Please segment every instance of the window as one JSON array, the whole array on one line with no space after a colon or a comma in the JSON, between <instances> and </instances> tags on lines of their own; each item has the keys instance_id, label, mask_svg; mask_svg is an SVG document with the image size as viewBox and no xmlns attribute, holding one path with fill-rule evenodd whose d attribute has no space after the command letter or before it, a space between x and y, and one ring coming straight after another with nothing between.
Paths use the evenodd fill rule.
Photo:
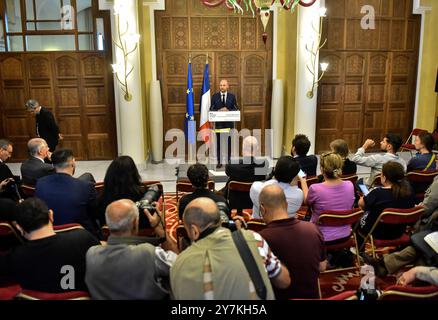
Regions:
<instances>
[{"instance_id":1,"label":"window","mask_svg":"<svg viewBox=\"0 0 438 320\"><path fill-rule=\"evenodd\" d=\"M98 0L0 0L0 51L49 51L104 50L104 26L103 19L99 18L98 5Z\"/></svg>"}]
</instances>

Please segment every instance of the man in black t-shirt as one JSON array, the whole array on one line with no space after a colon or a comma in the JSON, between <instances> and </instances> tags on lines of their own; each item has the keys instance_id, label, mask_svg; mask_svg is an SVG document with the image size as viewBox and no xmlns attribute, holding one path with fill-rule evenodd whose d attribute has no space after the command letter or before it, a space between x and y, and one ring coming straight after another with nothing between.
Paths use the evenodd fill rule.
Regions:
<instances>
[{"instance_id":1,"label":"man in black t-shirt","mask_svg":"<svg viewBox=\"0 0 438 320\"><path fill-rule=\"evenodd\" d=\"M57 234L53 230L53 213L39 198L30 198L18 205L16 212L17 228L28 241L22 245L13 249L6 256L0 256L0 276L4 275L13 278L23 289L53 293L57 293L74 290L87 291L85 283L85 258L87 250L91 247L99 244L99 241L84 229L72 230Z\"/></svg>"},{"instance_id":2,"label":"man in black t-shirt","mask_svg":"<svg viewBox=\"0 0 438 320\"><path fill-rule=\"evenodd\" d=\"M182 219L183 214L186 207L191 201L197 198L204 197L209 198L216 202L216 203L221 202L227 203L226 199L222 196L216 194L212 191L208 190L207 185L209 177L208 173L208 169L205 165L201 164L195 164L190 166L187 172L187 175L192 185L195 190L193 193L185 195L180 199L178 207L179 218Z\"/></svg>"}]
</instances>

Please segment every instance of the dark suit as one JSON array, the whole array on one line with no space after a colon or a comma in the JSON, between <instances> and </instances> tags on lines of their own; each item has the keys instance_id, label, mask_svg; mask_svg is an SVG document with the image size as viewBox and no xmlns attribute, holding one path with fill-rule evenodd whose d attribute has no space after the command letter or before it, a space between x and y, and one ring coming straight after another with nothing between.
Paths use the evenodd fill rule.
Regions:
<instances>
[{"instance_id":1,"label":"dark suit","mask_svg":"<svg viewBox=\"0 0 438 320\"><path fill-rule=\"evenodd\" d=\"M19 190L14 186L21 183L20 178L19 176L14 176L10 169L4 162L0 160L0 182L4 180L9 178L13 178L15 180L16 184L11 183L6 186L3 192L0 193L0 197L3 198L7 198L11 199L15 201L18 201L22 195L19 195Z\"/></svg>"},{"instance_id":2,"label":"dark suit","mask_svg":"<svg viewBox=\"0 0 438 320\"><path fill-rule=\"evenodd\" d=\"M239 159L239 164L227 164L225 168L225 172L229 178L226 185L222 191L225 197L227 197L228 191L228 184L230 181L249 182L260 181L265 180L270 170L269 165L264 159L255 159L253 157L249 158L245 158ZM264 172L256 172L256 168ZM265 166L266 165L266 169L263 169Z\"/></svg>"},{"instance_id":3,"label":"dark suit","mask_svg":"<svg viewBox=\"0 0 438 320\"><path fill-rule=\"evenodd\" d=\"M237 103L236 98L232 93L228 92L227 91L225 104L224 102L223 104L221 92L217 92L212 96L211 103L210 111L218 111L224 107L225 107L230 111L238 111ZM215 129L230 129L234 128L234 122L215 122ZM220 145L221 143L220 138L220 134L216 132L217 148L217 155L218 163L221 163L221 153L220 149L221 149ZM227 158L229 163L231 155L231 139L230 135L227 136L228 148L228 154Z\"/></svg>"},{"instance_id":4,"label":"dark suit","mask_svg":"<svg viewBox=\"0 0 438 320\"><path fill-rule=\"evenodd\" d=\"M318 161L317 157L314 155L311 155L307 156L298 156L294 158L298 161L300 165L300 169L304 172L306 173L307 177L311 177L316 176L316 173Z\"/></svg>"},{"instance_id":5,"label":"dark suit","mask_svg":"<svg viewBox=\"0 0 438 320\"><path fill-rule=\"evenodd\" d=\"M86 229L98 237L99 235L98 227L95 220L95 212L97 208L97 193L92 183L77 179L65 173L57 173L39 179L36 184L36 189L35 196L43 200L54 213L54 225L59 225L73 223L79 223Z\"/></svg>"},{"instance_id":6,"label":"dark suit","mask_svg":"<svg viewBox=\"0 0 438 320\"><path fill-rule=\"evenodd\" d=\"M48 145L51 152L55 150L59 140L59 130L58 126L55 121L53 114L48 110L43 107L42 106L40 112L36 116L36 124L37 136L38 136L46 141Z\"/></svg>"},{"instance_id":7,"label":"dark suit","mask_svg":"<svg viewBox=\"0 0 438 320\"><path fill-rule=\"evenodd\" d=\"M54 169L53 165L46 163L35 157L32 157L22 163L21 167L22 183L28 185L33 186L39 178L50 175L55 173L55 169Z\"/></svg>"}]
</instances>

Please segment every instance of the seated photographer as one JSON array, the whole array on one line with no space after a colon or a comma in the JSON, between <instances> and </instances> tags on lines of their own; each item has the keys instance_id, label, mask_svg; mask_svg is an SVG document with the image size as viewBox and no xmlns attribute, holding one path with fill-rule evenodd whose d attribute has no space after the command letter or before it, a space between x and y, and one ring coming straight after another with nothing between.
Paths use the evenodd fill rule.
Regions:
<instances>
[{"instance_id":1,"label":"seated photographer","mask_svg":"<svg viewBox=\"0 0 438 320\"><path fill-rule=\"evenodd\" d=\"M259 298L248 272L234 241L230 230L225 228L221 227L221 215L215 202L207 198L197 198L188 204L183 215L184 226L193 244L180 254L171 268L170 274L173 297L178 300L255 300ZM279 288L287 288L291 282L289 272L271 251L268 245L259 234L245 230L241 230L244 239L248 245L259 271L266 289L266 299L273 300L274 296L271 284Z\"/></svg>"},{"instance_id":2,"label":"seated photographer","mask_svg":"<svg viewBox=\"0 0 438 320\"><path fill-rule=\"evenodd\" d=\"M169 268L176 259L176 254L171 251L166 251L159 246L155 246L147 242L148 238L137 236L138 231L139 211L134 202L128 199L123 199L111 203L106 210L106 221L111 233L106 246L95 246L89 249L86 256L86 282L93 299L129 300L156 300L166 298L169 293L167 289L168 285ZM157 209L153 215L146 208L143 214L147 217L157 236L161 238L166 238L161 212ZM162 246L176 251L176 245L169 241L165 241Z\"/></svg>"},{"instance_id":3,"label":"seated photographer","mask_svg":"<svg viewBox=\"0 0 438 320\"><path fill-rule=\"evenodd\" d=\"M18 205L16 212L16 220L18 229L27 241L22 245L14 248L6 256L0 255L0 276L4 275L13 278L22 288L50 293L59 293L72 290L87 291L85 283L85 258L87 250L91 247L99 244L99 241L84 229L77 229L56 234L53 229L53 213L44 202L37 198L29 198ZM72 266L74 271L65 271L65 266Z\"/></svg>"},{"instance_id":4,"label":"seated photographer","mask_svg":"<svg viewBox=\"0 0 438 320\"><path fill-rule=\"evenodd\" d=\"M315 225L310 222L301 221L294 217L290 218L287 212L287 203L283 190L278 186L275 185L265 186L260 195L260 208L262 217L268 226L259 233L268 243L271 249L277 256L287 267L293 280L287 289L280 289L274 288L276 298L280 300L295 299L319 299L318 283L318 279L320 272L325 271L327 264L323 236Z\"/></svg>"},{"instance_id":5,"label":"seated photographer","mask_svg":"<svg viewBox=\"0 0 438 320\"><path fill-rule=\"evenodd\" d=\"M304 195L307 191L307 184L305 179L300 178L303 191L296 185L291 185L292 182L298 174L300 169L299 163L291 156L282 156L278 161L273 171L273 179L263 182L258 181L253 183L250 190L250 196L253 203L253 207L252 218L260 218L259 197L262 190L265 186L275 184L281 187L285 194L288 204L287 210L290 217L294 217L296 213L300 208L303 203Z\"/></svg>"},{"instance_id":6,"label":"seated photographer","mask_svg":"<svg viewBox=\"0 0 438 320\"><path fill-rule=\"evenodd\" d=\"M195 190L193 193L184 195L179 201L178 206L178 212L179 218L181 221L185 209L188 204L193 200L197 198L204 197L212 199L215 202L222 202L227 203L226 199L222 196L208 190L208 182L209 178L208 169L205 165L197 163L192 165L188 168L187 175L192 185Z\"/></svg>"},{"instance_id":7,"label":"seated photographer","mask_svg":"<svg viewBox=\"0 0 438 320\"><path fill-rule=\"evenodd\" d=\"M142 182L142 180L134 161L130 156L119 156L111 162L106 172L104 179L104 185L102 193L98 200L98 217L101 225L105 225L105 211L108 205L114 201L122 199L129 199L135 202L141 200L146 191L146 189ZM149 223L147 217L143 215L140 215L139 222L139 229L143 229L149 227Z\"/></svg>"},{"instance_id":8,"label":"seated photographer","mask_svg":"<svg viewBox=\"0 0 438 320\"><path fill-rule=\"evenodd\" d=\"M0 198L8 198L14 201L19 201L22 197L18 186L21 182L20 176L14 176L10 169L5 162L12 156L13 150L13 146L11 142L4 139L0 139Z\"/></svg>"}]
</instances>

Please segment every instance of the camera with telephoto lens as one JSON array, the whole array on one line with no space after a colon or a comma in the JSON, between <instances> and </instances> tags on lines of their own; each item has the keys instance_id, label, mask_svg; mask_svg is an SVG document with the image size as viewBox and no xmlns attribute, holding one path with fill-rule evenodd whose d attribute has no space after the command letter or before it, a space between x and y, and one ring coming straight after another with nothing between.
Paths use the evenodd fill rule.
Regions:
<instances>
[{"instance_id":1,"label":"camera with telephoto lens","mask_svg":"<svg viewBox=\"0 0 438 320\"><path fill-rule=\"evenodd\" d=\"M159 200L159 199L162 195L162 192L158 185L153 185L148 188L148 189L140 201L138 201L135 203L140 212L140 214L143 214L143 210L146 209L150 212L151 215L155 214L156 210L155 206L153 206L153 203Z\"/></svg>"},{"instance_id":2,"label":"camera with telephoto lens","mask_svg":"<svg viewBox=\"0 0 438 320\"><path fill-rule=\"evenodd\" d=\"M216 203L219 210L222 226L223 227L227 228L232 231L238 230L237 229L237 227L235 223L232 219L228 218L230 217L230 210L227 204L223 202L219 202L217 203Z\"/></svg>"}]
</instances>

